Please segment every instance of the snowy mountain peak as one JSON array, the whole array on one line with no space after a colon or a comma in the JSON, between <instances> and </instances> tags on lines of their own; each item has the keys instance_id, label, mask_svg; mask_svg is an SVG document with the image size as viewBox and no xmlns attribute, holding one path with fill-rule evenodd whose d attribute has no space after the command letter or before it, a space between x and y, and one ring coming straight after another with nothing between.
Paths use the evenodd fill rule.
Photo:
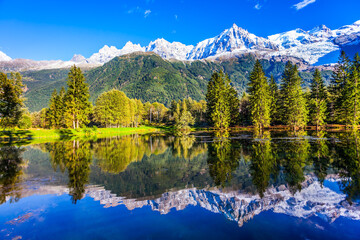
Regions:
<instances>
[{"instance_id":1,"label":"snowy mountain peak","mask_svg":"<svg viewBox=\"0 0 360 240\"><path fill-rule=\"evenodd\" d=\"M0 51L0 61L8 61L13 60L11 58L4 53Z\"/></svg>"},{"instance_id":2,"label":"snowy mountain peak","mask_svg":"<svg viewBox=\"0 0 360 240\"><path fill-rule=\"evenodd\" d=\"M171 43L166 40L162 38L159 38L154 41L150 42L148 46L146 47L145 51L148 52L154 52L162 57L162 58L169 59L187 60L187 53L192 50L194 46L190 45L186 45L179 42L173 42Z\"/></svg>"},{"instance_id":3,"label":"snowy mountain peak","mask_svg":"<svg viewBox=\"0 0 360 240\"><path fill-rule=\"evenodd\" d=\"M360 23L360 20L357 21L352 24L354 25L358 25L359 27Z\"/></svg>"},{"instance_id":4,"label":"snowy mountain peak","mask_svg":"<svg viewBox=\"0 0 360 240\"><path fill-rule=\"evenodd\" d=\"M108 45L104 45L104 47L99 50L99 53L105 53L103 54L108 53L113 53L118 51L118 50L115 46L111 46L109 47Z\"/></svg>"},{"instance_id":5,"label":"snowy mountain peak","mask_svg":"<svg viewBox=\"0 0 360 240\"><path fill-rule=\"evenodd\" d=\"M70 61L79 63L80 62L86 61L86 58L83 56L79 54L74 54L74 55Z\"/></svg>"},{"instance_id":6,"label":"snowy mountain peak","mask_svg":"<svg viewBox=\"0 0 360 240\"><path fill-rule=\"evenodd\" d=\"M310 34L317 37L322 38L327 38L331 36L332 34L332 33L331 29L330 29L324 25L320 25L316 27L309 31L309 35Z\"/></svg>"},{"instance_id":7,"label":"snowy mountain peak","mask_svg":"<svg viewBox=\"0 0 360 240\"><path fill-rule=\"evenodd\" d=\"M219 35L213 38L207 39L197 44L193 50L188 54L187 58L193 60L207 58L212 56L236 53L241 53L250 52L254 50L273 50L277 49L276 45L275 45L268 40L257 36L248 32L248 31L234 24L231 28L225 30Z\"/></svg>"},{"instance_id":8,"label":"snowy mountain peak","mask_svg":"<svg viewBox=\"0 0 360 240\"><path fill-rule=\"evenodd\" d=\"M145 49L143 46L142 48L140 44L134 44L130 41L129 40L121 50L120 49L119 55L130 54L128 53L139 52L144 52L145 50Z\"/></svg>"},{"instance_id":9,"label":"snowy mountain peak","mask_svg":"<svg viewBox=\"0 0 360 240\"><path fill-rule=\"evenodd\" d=\"M95 53L88 59L90 63L102 64L107 62L114 58L114 57L119 56L120 52L117 48L113 46L109 47L108 45L104 45L104 47L100 49L98 53Z\"/></svg>"}]
</instances>

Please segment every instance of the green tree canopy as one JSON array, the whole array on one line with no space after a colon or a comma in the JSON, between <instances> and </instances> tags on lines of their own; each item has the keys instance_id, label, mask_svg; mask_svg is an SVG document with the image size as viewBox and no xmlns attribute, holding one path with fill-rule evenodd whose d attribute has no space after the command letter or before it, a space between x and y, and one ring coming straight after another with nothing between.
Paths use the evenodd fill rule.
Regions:
<instances>
[{"instance_id":1,"label":"green tree canopy","mask_svg":"<svg viewBox=\"0 0 360 240\"><path fill-rule=\"evenodd\" d=\"M254 67L249 79L248 92L250 95L251 119L255 128L262 129L270 125L270 120L271 100L270 89L266 78L260 62L261 61L257 60Z\"/></svg>"},{"instance_id":2,"label":"green tree canopy","mask_svg":"<svg viewBox=\"0 0 360 240\"><path fill-rule=\"evenodd\" d=\"M21 118L23 111L22 109L23 105L23 100L22 95L23 91L22 89L24 86L22 82L22 76L18 73L11 73L9 78L6 74L0 72L0 123L3 128L13 127L17 126Z\"/></svg>"},{"instance_id":3,"label":"green tree canopy","mask_svg":"<svg viewBox=\"0 0 360 240\"><path fill-rule=\"evenodd\" d=\"M77 128L83 125L88 123L89 121L88 117L91 112L92 108L89 99L90 95L89 94L89 88L86 82L86 80L80 68L79 68L74 65L70 70L68 74L68 80L67 82L68 88L64 98L65 102L65 122L68 127Z\"/></svg>"}]
</instances>

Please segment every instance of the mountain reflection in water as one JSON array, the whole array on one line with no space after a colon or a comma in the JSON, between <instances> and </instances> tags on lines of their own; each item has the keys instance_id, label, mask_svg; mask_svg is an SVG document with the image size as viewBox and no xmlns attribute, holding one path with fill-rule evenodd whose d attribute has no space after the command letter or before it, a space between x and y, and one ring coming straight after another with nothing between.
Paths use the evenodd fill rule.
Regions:
<instances>
[{"instance_id":1,"label":"mountain reflection in water","mask_svg":"<svg viewBox=\"0 0 360 240\"><path fill-rule=\"evenodd\" d=\"M249 132L240 132L227 137L202 133L179 137L164 135L134 135L86 141L82 140L63 141L25 146L3 145L0 150L0 203L20 201L19 199L34 195L58 194L56 195L70 194L72 203L76 204L87 195L107 207L123 205L130 210L147 206L163 214L169 213L171 209L182 210L189 206L199 206L212 212L224 214L228 219L235 221L240 225L262 212L270 210L274 212L301 218L320 216L331 223L340 216L360 221L360 210L359 199L360 189L359 134L355 132L311 132L305 133L265 132L260 135Z\"/></svg>"}]
</instances>

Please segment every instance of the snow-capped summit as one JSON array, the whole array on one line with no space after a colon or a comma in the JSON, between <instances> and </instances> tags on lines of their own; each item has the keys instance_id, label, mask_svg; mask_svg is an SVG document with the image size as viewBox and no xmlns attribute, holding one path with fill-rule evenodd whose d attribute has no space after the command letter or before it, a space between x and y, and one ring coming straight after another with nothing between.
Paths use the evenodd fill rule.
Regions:
<instances>
[{"instance_id":1,"label":"snow-capped summit","mask_svg":"<svg viewBox=\"0 0 360 240\"><path fill-rule=\"evenodd\" d=\"M301 45L306 44L312 43L312 42L316 41L316 37L313 36L308 32L298 28L297 29L286 32L273 35L269 36L268 39L279 46L279 49L287 49Z\"/></svg>"},{"instance_id":2,"label":"snow-capped summit","mask_svg":"<svg viewBox=\"0 0 360 240\"><path fill-rule=\"evenodd\" d=\"M143 46L142 48L140 44L134 44L130 41L128 41L125 45L120 51L120 55L123 55L135 52L144 52L145 50L145 49Z\"/></svg>"},{"instance_id":3,"label":"snow-capped summit","mask_svg":"<svg viewBox=\"0 0 360 240\"><path fill-rule=\"evenodd\" d=\"M248 32L248 31L244 29L239 27L235 23L231 28L227 29L217 36L212 38L207 39L197 44L193 50L189 53L187 58L190 60L201 59L220 54L237 51L238 52L244 52L252 50L276 50L277 48L275 44L268 40L257 36Z\"/></svg>"},{"instance_id":4,"label":"snow-capped summit","mask_svg":"<svg viewBox=\"0 0 360 240\"><path fill-rule=\"evenodd\" d=\"M327 27L328 26L322 25L320 25L316 27L309 31L309 34L314 35L312 36L323 38L327 38L331 36L332 36L332 30Z\"/></svg>"},{"instance_id":5,"label":"snow-capped summit","mask_svg":"<svg viewBox=\"0 0 360 240\"><path fill-rule=\"evenodd\" d=\"M269 54L275 56L289 56L298 58L302 59L311 64L315 63L322 57L326 55L331 52L338 50L339 48L333 41L334 32L328 28L324 25L321 25L309 31L306 31L298 28L290 31L269 36L268 39L273 42L279 46L279 51Z\"/></svg>"},{"instance_id":6,"label":"snow-capped summit","mask_svg":"<svg viewBox=\"0 0 360 240\"><path fill-rule=\"evenodd\" d=\"M99 64L105 63L116 57L120 55L120 50L113 46L109 47L110 46L106 45L100 49L99 52L95 53L88 59L90 63L101 63Z\"/></svg>"},{"instance_id":7,"label":"snow-capped summit","mask_svg":"<svg viewBox=\"0 0 360 240\"><path fill-rule=\"evenodd\" d=\"M8 61L13 60L11 58L4 53L0 51L0 61Z\"/></svg>"},{"instance_id":8,"label":"snow-capped summit","mask_svg":"<svg viewBox=\"0 0 360 240\"><path fill-rule=\"evenodd\" d=\"M74 54L74 55L70 61L78 63L86 61L86 58L83 56L79 54Z\"/></svg>"},{"instance_id":9,"label":"snow-capped summit","mask_svg":"<svg viewBox=\"0 0 360 240\"><path fill-rule=\"evenodd\" d=\"M187 53L192 50L194 46L190 45L186 45L179 42L173 42L171 43L162 38L158 39L155 39L157 40L150 42L148 46L146 48L146 52L154 52L162 57L162 58L169 59L186 60Z\"/></svg>"},{"instance_id":10,"label":"snow-capped summit","mask_svg":"<svg viewBox=\"0 0 360 240\"><path fill-rule=\"evenodd\" d=\"M346 25L337 29L333 31L335 36L349 35L355 33L360 32L360 20L350 25Z\"/></svg>"}]
</instances>

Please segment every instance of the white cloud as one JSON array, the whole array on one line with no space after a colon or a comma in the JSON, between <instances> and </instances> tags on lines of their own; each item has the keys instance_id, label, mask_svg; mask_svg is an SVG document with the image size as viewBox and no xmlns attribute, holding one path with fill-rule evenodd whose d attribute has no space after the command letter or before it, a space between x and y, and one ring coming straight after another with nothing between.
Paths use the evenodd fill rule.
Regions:
<instances>
[{"instance_id":1,"label":"white cloud","mask_svg":"<svg viewBox=\"0 0 360 240\"><path fill-rule=\"evenodd\" d=\"M149 16L151 12L151 10L145 10L144 15L145 18Z\"/></svg>"},{"instance_id":2,"label":"white cloud","mask_svg":"<svg viewBox=\"0 0 360 240\"><path fill-rule=\"evenodd\" d=\"M300 10L305 7L312 3L316 2L316 0L304 0L292 6L296 8L296 10Z\"/></svg>"},{"instance_id":3,"label":"white cloud","mask_svg":"<svg viewBox=\"0 0 360 240\"><path fill-rule=\"evenodd\" d=\"M136 8L129 9L127 12L129 14L137 13L141 11L141 9L138 5Z\"/></svg>"},{"instance_id":4,"label":"white cloud","mask_svg":"<svg viewBox=\"0 0 360 240\"><path fill-rule=\"evenodd\" d=\"M260 10L262 6L258 3L259 4L257 4L253 7L257 10Z\"/></svg>"}]
</instances>

